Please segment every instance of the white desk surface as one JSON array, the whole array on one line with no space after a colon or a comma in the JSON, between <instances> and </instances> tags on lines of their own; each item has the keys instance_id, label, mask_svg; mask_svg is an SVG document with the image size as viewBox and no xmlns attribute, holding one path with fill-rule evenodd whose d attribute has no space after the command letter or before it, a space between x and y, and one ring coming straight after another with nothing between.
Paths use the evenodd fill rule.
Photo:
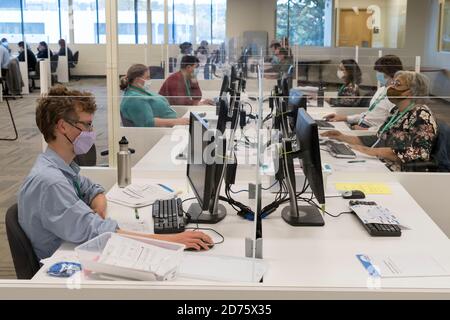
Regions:
<instances>
[{"instance_id":1,"label":"white desk surface","mask_svg":"<svg viewBox=\"0 0 450 320\"><path fill-rule=\"evenodd\" d=\"M372 200L391 209L403 223L407 224L412 229L403 231L402 237L390 238L371 238L354 215L345 214L338 218L325 217L326 225L322 227L291 227L280 218L280 209L263 221L263 250L264 260L270 265L263 284L252 284L263 289L278 287L282 290L318 290L331 291L350 290L363 293L394 292L404 290L415 292L422 292L427 290L450 289L450 277L429 277L397 279L382 279L377 290L370 288L371 283L366 271L355 257L356 254L388 254L405 253L448 254L450 247L450 241L404 189L399 183L391 183L392 195L369 196L367 200ZM250 234L253 223L239 218L230 210L226 218L221 223L211 226L225 235L225 242L216 246L208 252L200 252L197 254L223 254L243 257L244 237ZM33 278L32 282L47 282L68 283L66 279L51 279L45 273L50 263L74 257L73 245L64 245L44 267ZM175 281L161 282L145 282L156 291L160 287L175 286L189 283L191 290L202 289L202 285L208 285L208 282L180 278ZM120 219L135 219L132 210L110 204L108 211L110 216ZM347 201L340 198L328 198L327 203L327 210L334 214L348 210ZM214 283L217 285L235 288L248 286L247 284ZM269 202L273 195L266 193L264 197L264 203ZM183 184L183 180L165 182L170 185ZM83 277L79 281L87 284L91 280ZM329 195L337 192L329 188ZM129 285L137 282L121 282ZM146 214L151 220L151 213Z\"/></svg>"}]
</instances>

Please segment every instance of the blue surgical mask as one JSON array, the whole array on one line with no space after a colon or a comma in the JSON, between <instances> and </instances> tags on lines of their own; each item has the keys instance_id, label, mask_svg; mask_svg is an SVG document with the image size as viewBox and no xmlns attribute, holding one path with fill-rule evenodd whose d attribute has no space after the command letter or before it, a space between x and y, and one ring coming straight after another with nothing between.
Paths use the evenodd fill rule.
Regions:
<instances>
[{"instance_id":1,"label":"blue surgical mask","mask_svg":"<svg viewBox=\"0 0 450 320\"><path fill-rule=\"evenodd\" d=\"M386 75L385 77L384 73L378 72L376 72L376 76L377 80L380 84L382 86L386 86L387 82Z\"/></svg>"},{"instance_id":2,"label":"blue surgical mask","mask_svg":"<svg viewBox=\"0 0 450 320\"><path fill-rule=\"evenodd\" d=\"M2 42L2 45L6 48L8 48L8 42Z\"/></svg>"}]
</instances>

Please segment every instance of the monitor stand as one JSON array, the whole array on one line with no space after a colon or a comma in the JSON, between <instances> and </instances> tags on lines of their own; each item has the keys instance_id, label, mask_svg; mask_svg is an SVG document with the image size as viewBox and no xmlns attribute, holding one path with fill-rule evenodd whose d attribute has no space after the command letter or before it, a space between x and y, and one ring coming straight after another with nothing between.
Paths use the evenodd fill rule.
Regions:
<instances>
[{"instance_id":1,"label":"monitor stand","mask_svg":"<svg viewBox=\"0 0 450 320\"><path fill-rule=\"evenodd\" d=\"M298 206L298 212L292 212L295 211L292 206L288 206L282 209L282 217L289 225L294 226L324 226L325 222L324 221L321 213L316 207L312 206Z\"/></svg>"},{"instance_id":2,"label":"monitor stand","mask_svg":"<svg viewBox=\"0 0 450 320\"><path fill-rule=\"evenodd\" d=\"M213 214L208 211L203 211L198 203L192 203L187 211L187 215L190 216L188 223L212 224L218 223L225 218L226 214L226 208L222 204L218 203L217 208Z\"/></svg>"}]
</instances>

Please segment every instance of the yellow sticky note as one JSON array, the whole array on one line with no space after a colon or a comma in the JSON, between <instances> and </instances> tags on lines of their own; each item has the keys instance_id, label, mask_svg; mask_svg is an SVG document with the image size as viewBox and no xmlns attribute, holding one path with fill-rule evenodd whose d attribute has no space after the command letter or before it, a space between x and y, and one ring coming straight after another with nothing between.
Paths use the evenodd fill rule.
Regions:
<instances>
[{"instance_id":1,"label":"yellow sticky note","mask_svg":"<svg viewBox=\"0 0 450 320\"><path fill-rule=\"evenodd\" d=\"M359 190L365 193L366 194L372 194L385 195L390 194L392 193L391 189L387 184L381 183L336 183L335 185L337 190L342 191Z\"/></svg>"}]
</instances>

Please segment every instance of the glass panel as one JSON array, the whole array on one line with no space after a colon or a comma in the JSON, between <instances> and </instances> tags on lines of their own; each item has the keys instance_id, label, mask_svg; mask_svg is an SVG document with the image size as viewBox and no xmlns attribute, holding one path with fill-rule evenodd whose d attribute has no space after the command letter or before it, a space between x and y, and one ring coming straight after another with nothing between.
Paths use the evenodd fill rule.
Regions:
<instances>
[{"instance_id":1,"label":"glass panel","mask_svg":"<svg viewBox=\"0 0 450 320\"><path fill-rule=\"evenodd\" d=\"M96 0L73 0L73 13L74 43L97 43L97 19ZM104 28L100 28L100 32L105 32ZM99 2L104 2L105 1L99 0ZM104 5L103 6L103 15L104 13Z\"/></svg>"},{"instance_id":2,"label":"glass panel","mask_svg":"<svg viewBox=\"0 0 450 320\"><path fill-rule=\"evenodd\" d=\"M99 43L106 43L106 15L105 6L106 8L105 1L107 0L97 0L98 2L98 22L99 26L101 24L105 25L105 29L104 32L100 33L99 36Z\"/></svg>"},{"instance_id":3,"label":"glass panel","mask_svg":"<svg viewBox=\"0 0 450 320\"><path fill-rule=\"evenodd\" d=\"M341 0L337 9L337 19L336 42L338 47L353 47L357 46L365 48L403 48L405 41L406 18L407 6L407 0L395 0L374 4L373 0L360 1L346 0Z\"/></svg>"},{"instance_id":4,"label":"glass panel","mask_svg":"<svg viewBox=\"0 0 450 320\"><path fill-rule=\"evenodd\" d=\"M118 39L119 43L124 44L132 44L136 43L135 38L136 29L135 26L135 13L134 0L122 0L118 2Z\"/></svg>"},{"instance_id":5,"label":"glass panel","mask_svg":"<svg viewBox=\"0 0 450 320\"><path fill-rule=\"evenodd\" d=\"M155 44L163 44L164 42L164 0L151 0L151 8L152 30L152 43Z\"/></svg>"},{"instance_id":6,"label":"glass panel","mask_svg":"<svg viewBox=\"0 0 450 320\"><path fill-rule=\"evenodd\" d=\"M177 44L185 42L191 42L192 40L194 15L193 0L168 0L168 12L169 44Z\"/></svg>"},{"instance_id":7,"label":"glass panel","mask_svg":"<svg viewBox=\"0 0 450 320\"><path fill-rule=\"evenodd\" d=\"M328 40L331 35L332 5L330 0L279 0L277 3L277 38L289 37L291 45L316 46L330 45Z\"/></svg>"},{"instance_id":8,"label":"glass panel","mask_svg":"<svg viewBox=\"0 0 450 320\"><path fill-rule=\"evenodd\" d=\"M442 49L440 50L450 52L450 0L446 0L444 4L443 11L444 9L443 18L443 22L441 39L442 43Z\"/></svg>"},{"instance_id":9,"label":"glass panel","mask_svg":"<svg viewBox=\"0 0 450 320\"><path fill-rule=\"evenodd\" d=\"M212 24L213 24L212 28L213 32L212 37L213 35L212 43L217 44L225 42L226 36L226 10L227 6L226 4L226 0L213 0L212 3ZM197 22L198 24L198 19Z\"/></svg>"},{"instance_id":10,"label":"glass panel","mask_svg":"<svg viewBox=\"0 0 450 320\"><path fill-rule=\"evenodd\" d=\"M21 20L20 7L20 0L2 0L0 3L0 35L3 39L4 36L10 43L17 43L22 40Z\"/></svg>"},{"instance_id":11,"label":"glass panel","mask_svg":"<svg viewBox=\"0 0 450 320\"><path fill-rule=\"evenodd\" d=\"M147 1L145 0L138 0L137 6L138 12L138 43L146 44L147 42Z\"/></svg>"},{"instance_id":12,"label":"glass panel","mask_svg":"<svg viewBox=\"0 0 450 320\"><path fill-rule=\"evenodd\" d=\"M211 43L212 34L211 29L212 24L211 5L211 0L197 0L196 3L196 42L198 45L201 41L205 40Z\"/></svg>"}]
</instances>

